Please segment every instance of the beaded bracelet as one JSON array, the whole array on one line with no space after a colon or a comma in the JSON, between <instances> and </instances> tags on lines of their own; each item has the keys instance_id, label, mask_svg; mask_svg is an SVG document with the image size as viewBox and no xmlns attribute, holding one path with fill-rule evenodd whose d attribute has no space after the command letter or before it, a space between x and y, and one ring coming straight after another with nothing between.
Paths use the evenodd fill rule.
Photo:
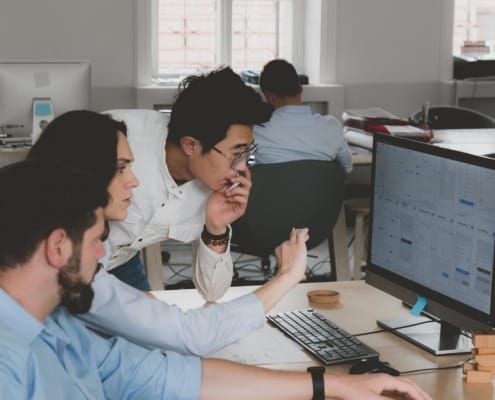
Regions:
<instances>
[{"instance_id":1,"label":"beaded bracelet","mask_svg":"<svg viewBox=\"0 0 495 400\"><path fill-rule=\"evenodd\" d=\"M206 245L221 246L227 245L230 239L230 230L228 226L225 232L225 233L218 235L211 234L211 233L207 231L206 226L204 226L201 234L201 238Z\"/></svg>"}]
</instances>

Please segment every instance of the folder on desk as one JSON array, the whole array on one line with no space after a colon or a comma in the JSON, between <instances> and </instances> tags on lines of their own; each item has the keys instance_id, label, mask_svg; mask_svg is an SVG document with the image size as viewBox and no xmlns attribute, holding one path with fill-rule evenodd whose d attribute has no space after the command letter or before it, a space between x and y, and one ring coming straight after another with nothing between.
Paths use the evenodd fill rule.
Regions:
<instances>
[{"instance_id":1,"label":"folder on desk","mask_svg":"<svg viewBox=\"0 0 495 400\"><path fill-rule=\"evenodd\" d=\"M372 149L373 145L373 135L366 132L362 130L350 127L344 127L344 137L348 143L357 146L367 149Z\"/></svg>"},{"instance_id":2,"label":"folder on desk","mask_svg":"<svg viewBox=\"0 0 495 400\"><path fill-rule=\"evenodd\" d=\"M344 126L349 126L360 129L367 130L368 126L379 125L407 125L407 120L400 119L399 117L379 107L370 107L368 108L345 110L342 116Z\"/></svg>"},{"instance_id":3,"label":"folder on desk","mask_svg":"<svg viewBox=\"0 0 495 400\"><path fill-rule=\"evenodd\" d=\"M393 136L397 136L425 142L430 142L433 136L431 132L414 126L409 125L407 119L402 119L387 111L378 107L370 107L370 108L347 110L343 114L344 133L348 142L367 148L372 148L372 136L375 133L389 134Z\"/></svg>"}]
</instances>

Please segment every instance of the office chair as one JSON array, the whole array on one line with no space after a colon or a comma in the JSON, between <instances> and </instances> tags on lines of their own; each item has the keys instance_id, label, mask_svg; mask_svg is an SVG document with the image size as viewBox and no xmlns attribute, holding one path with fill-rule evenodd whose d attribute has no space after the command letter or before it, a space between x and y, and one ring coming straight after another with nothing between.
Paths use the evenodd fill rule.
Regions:
<instances>
[{"instance_id":1,"label":"office chair","mask_svg":"<svg viewBox=\"0 0 495 400\"><path fill-rule=\"evenodd\" d=\"M428 112L427 125L432 129L470 129L491 128L495 128L495 120L488 116L479 112L467 108L452 106L430 106ZM409 117L409 124L418 126L424 123L423 109L416 112Z\"/></svg>"},{"instance_id":2,"label":"office chair","mask_svg":"<svg viewBox=\"0 0 495 400\"><path fill-rule=\"evenodd\" d=\"M333 245L332 230L337 220L344 196L345 173L342 167L336 162L313 160L300 160L281 163L256 165L251 168L253 183L245 215L232 224L232 251L262 257L262 267L266 268L270 265L269 257L277 246L287 239L292 228L309 227L308 251L328 239L331 267L330 280L336 280L335 263L335 255Z\"/></svg>"}]
</instances>

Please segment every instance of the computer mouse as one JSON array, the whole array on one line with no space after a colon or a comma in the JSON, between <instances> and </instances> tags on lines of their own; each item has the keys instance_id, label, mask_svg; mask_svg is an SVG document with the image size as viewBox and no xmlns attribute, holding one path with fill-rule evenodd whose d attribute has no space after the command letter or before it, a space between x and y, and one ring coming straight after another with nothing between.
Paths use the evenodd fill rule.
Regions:
<instances>
[{"instance_id":1,"label":"computer mouse","mask_svg":"<svg viewBox=\"0 0 495 400\"><path fill-rule=\"evenodd\" d=\"M393 376L399 376L400 372L396 369L392 368L388 362L383 362L377 359L363 359L353 364L349 371L350 374L361 374L382 373L386 373Z\"/></svg>"}]
</instances>

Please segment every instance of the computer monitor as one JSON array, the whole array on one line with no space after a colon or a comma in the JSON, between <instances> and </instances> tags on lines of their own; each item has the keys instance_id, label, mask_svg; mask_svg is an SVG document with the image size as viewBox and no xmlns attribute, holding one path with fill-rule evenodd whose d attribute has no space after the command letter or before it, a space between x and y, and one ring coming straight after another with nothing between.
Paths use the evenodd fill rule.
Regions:
<instances>
[{"instance_id":1,"label":"computer monitor","mask_svg":"<svg viewBox=\"0 0 495 400\"><path fill-rule=\"evenodd\" d=\"M57 116L67 111L78 109L89 109L91 100L90 61L0 61L0 132L13 137L30 136L33 132L33 99L50 99L52 110L43 103L39 104L37 111L48 116Z\"/></svg>"},{"instance_id":2,"label":"computer monitor","mask_svg":"<svg viewBox=\"0 0 495 400\"><path fill-rule=\"evenodd\" d=\"M415 322L432 321L427 323L404 329L394 329L407 325L410 321L378 321L379 325L437 355L470 352L472 345L465 332L474 329L490 329L495 327L495 282L493 278L495 253L495 160L386 135L374 135L371 211L369 247L366 282L416 307L418 312L424 304L422 316L415 318Z\"/></svg>"}]
</instances>

